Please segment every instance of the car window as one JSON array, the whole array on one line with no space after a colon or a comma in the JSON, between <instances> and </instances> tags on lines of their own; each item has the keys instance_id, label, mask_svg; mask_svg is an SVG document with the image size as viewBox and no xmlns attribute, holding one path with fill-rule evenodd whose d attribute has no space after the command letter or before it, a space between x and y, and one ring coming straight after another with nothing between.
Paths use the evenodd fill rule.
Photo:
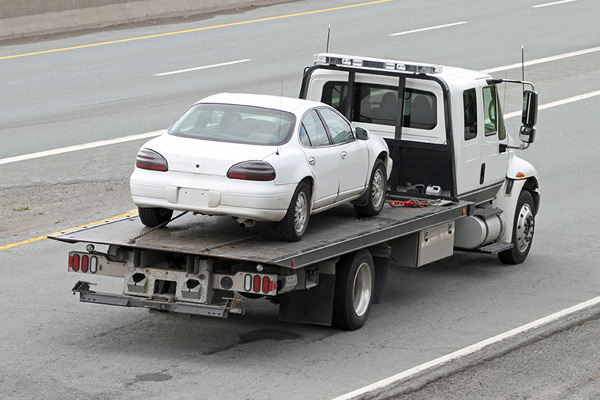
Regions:
<instances>
[{"instance_id":1,"label":"car window","mask_svg":"<svg viewBox=\"0 0 600 400\"><path fill-rule=\"evenodd\" d=\"M334 111L330 109L326 108L319 108L319 112L320 112L332 138L334 144L345 143L354 140L354 136L350 124L346 120Z\"/></svg>"},{"instance_id":2,"label":"car window","mask_svg":"<svg viewBox=\"0 0 600 400\"><path fill-rule=\"evenodd\" d=\"M173 135L208 140L247 144L266 145L276 145L285 143L290 139L295 122L295 116L290 113L277 110L248 106L239 105L202 103L193 106L184 113L169 129L169 133Z\"/></svg>"},{"instance_id":3,"label":"car window","mask_svg":"<svg viewBox=\"0 0 600 400\"><path fill-rule=\"evenodd\" d=\"M331 144L325 128L321 119L315 110L312 110L305 114L302 120L302 125L300 133L300 141L304 144L309 143L310 146L322 146ZM305 134L306 138L302 138Z\"/></svg>"}]
</instances>

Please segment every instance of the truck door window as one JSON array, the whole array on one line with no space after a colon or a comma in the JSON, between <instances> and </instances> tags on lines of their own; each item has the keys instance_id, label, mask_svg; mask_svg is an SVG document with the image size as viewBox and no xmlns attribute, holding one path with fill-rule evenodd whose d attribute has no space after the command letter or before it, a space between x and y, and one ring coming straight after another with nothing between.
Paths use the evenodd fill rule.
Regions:
<instances>
[{"instance_id":1,"label":"truck door window","mask_svg":"<svg viewBox=\"0 0 600 400\"><path fill-rule=\"evenodd\" d=\"M354 101L352 107L352 121L378 124L382 125L395 126L397 107L398 89L394 86L355 82ZM430 92L407 88L405 89L403 123L404 127L429 130L434 129L437 124L437 100L435 94ZM347 82L329 82L324 84L321 101L332 106L344 115L347 102Z\"/></svg>"},{"instance_id":2,"label":"truck door window","mask_svg":"<svg viewBox=\"0 0 600 400\"><path fill-rule=\"evenodd\" d=\"M464 139L469 140L473 139L477 137L477 118L476 95L476 89L470 89L463 92L464 123Z\"/></svg>"},{"instance_id":3,"label":"truck door window","mask_svg":"<svg viewBox=\"0 0 600 400\"><path fill-rule=\"evenodd\" d=\"M303 117L301 126L300 137L300 141L305 145L314 147L328 145L330 144L329 138L320 117L315 110L311 110Z\"/></svg>"},{"instance_id":4,"label":"truck door window","mask_svg":"<svg viewBox=\"0 0 600 400\"><path fill-rule=\"evenodd\" d=\"M483 87L483 104L484 108L483 110L485 130L485 135L488 136L495 134L497 131L497 108L496 87L494 86Z\"/></svg>"}]
</instances>

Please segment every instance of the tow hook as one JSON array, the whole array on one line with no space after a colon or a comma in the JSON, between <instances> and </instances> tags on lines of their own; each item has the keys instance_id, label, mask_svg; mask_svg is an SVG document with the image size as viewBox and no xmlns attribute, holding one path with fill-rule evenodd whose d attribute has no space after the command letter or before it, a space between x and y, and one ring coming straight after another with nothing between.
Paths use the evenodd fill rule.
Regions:
<instances>
[{"instance_id":1,"label":"tow hook","mask_svg":"<svg viewBox=\"0 0 600 400\"><path fill-rule=\"evenodd\" d=\"M82 293L93 293L93 291L90 291L90 285L94 285L93 283L89 282L81 281L77 281L75 285L72 290L74 296L77 292Z\"/></svg>"}]
</instances>

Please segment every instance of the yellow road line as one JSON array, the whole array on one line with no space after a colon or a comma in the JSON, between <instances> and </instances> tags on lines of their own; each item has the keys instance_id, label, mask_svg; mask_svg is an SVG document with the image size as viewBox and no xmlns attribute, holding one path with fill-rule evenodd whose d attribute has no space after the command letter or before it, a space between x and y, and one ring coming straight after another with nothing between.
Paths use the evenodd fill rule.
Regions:
<instances>
[{"instance_id":1,"label":"yellow road line","mask_svg":"<svg viewBox=\"0 0 600 400\"><path fill-rule=\"evenodd\" d=\"M214 29L241 25L301 16L352 8L377 4L391 1L393 0L379 0L375 1L350 5L318 10L265 18L250 20L199 28L150 35L110 41L76 46L49 50L0 57L0 60L16 58L44 54L80 49L98 46L121 43L140 40L175 35Z\"/></svg>"},{"instance_id":2,"label":"yellow road line","mask_svg":"<svg viewBox=\"0 0 600 400\"><path fill-rule=\"evenodd\" d=\"M15 247L22 245L31 243L45 239L49 236L78 229L88 226L117 219L123 217L130 216L138 213L137 209L133 211L101 220L70 228L56 232L34 238L28 239L23 241L2 246L0 246L0 251Z\"/></svg>"}]
</instances>

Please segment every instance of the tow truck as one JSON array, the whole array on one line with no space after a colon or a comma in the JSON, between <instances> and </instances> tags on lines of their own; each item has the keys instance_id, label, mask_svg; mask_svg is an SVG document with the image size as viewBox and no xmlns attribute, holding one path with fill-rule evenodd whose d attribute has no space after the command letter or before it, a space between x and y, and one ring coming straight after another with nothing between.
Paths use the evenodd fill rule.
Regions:
<instances>
[{"instance_id":1,"label":"tow truck","mask_svg":"<svg viewBox=\"0 0 600 400\"><path fill-rule=\"evenodd\" d=\"M420 267L453 255L455 251L474 251L497 255L502 263L517 264L524 262L531 248L540 197L538 177L534 167L515 153L534 143L538 93L530 82L495 78L482 72L445 66L357 56L323 53L315 55L314 64L305 68L299 97L328 103L343 113L352 123L386 139L394 166L388 184L386 208L376 217L357 218L351 205L339 207L314 216L303 240L295 243L278 242L267 224L243 229L226 217L179 214L164 227L147 228L134 215L54 235L52 239L87 246L69 253L68 271L83 275L72 290L82 302L129 307L142 307L154 311L226 318L231 314L245 314L245 299L264 298L279 305L279 320L324 325L350 330L359 329L366 323L371 305L382 302L388 272L391 267ZM505 83L523 84L522 125L518 133L521 144L516 145L506 131L500 103L498 86ZM123 292L116 294L95 291L90 280L95 274L123 279Z\"/></svg>"}]
</instances>

